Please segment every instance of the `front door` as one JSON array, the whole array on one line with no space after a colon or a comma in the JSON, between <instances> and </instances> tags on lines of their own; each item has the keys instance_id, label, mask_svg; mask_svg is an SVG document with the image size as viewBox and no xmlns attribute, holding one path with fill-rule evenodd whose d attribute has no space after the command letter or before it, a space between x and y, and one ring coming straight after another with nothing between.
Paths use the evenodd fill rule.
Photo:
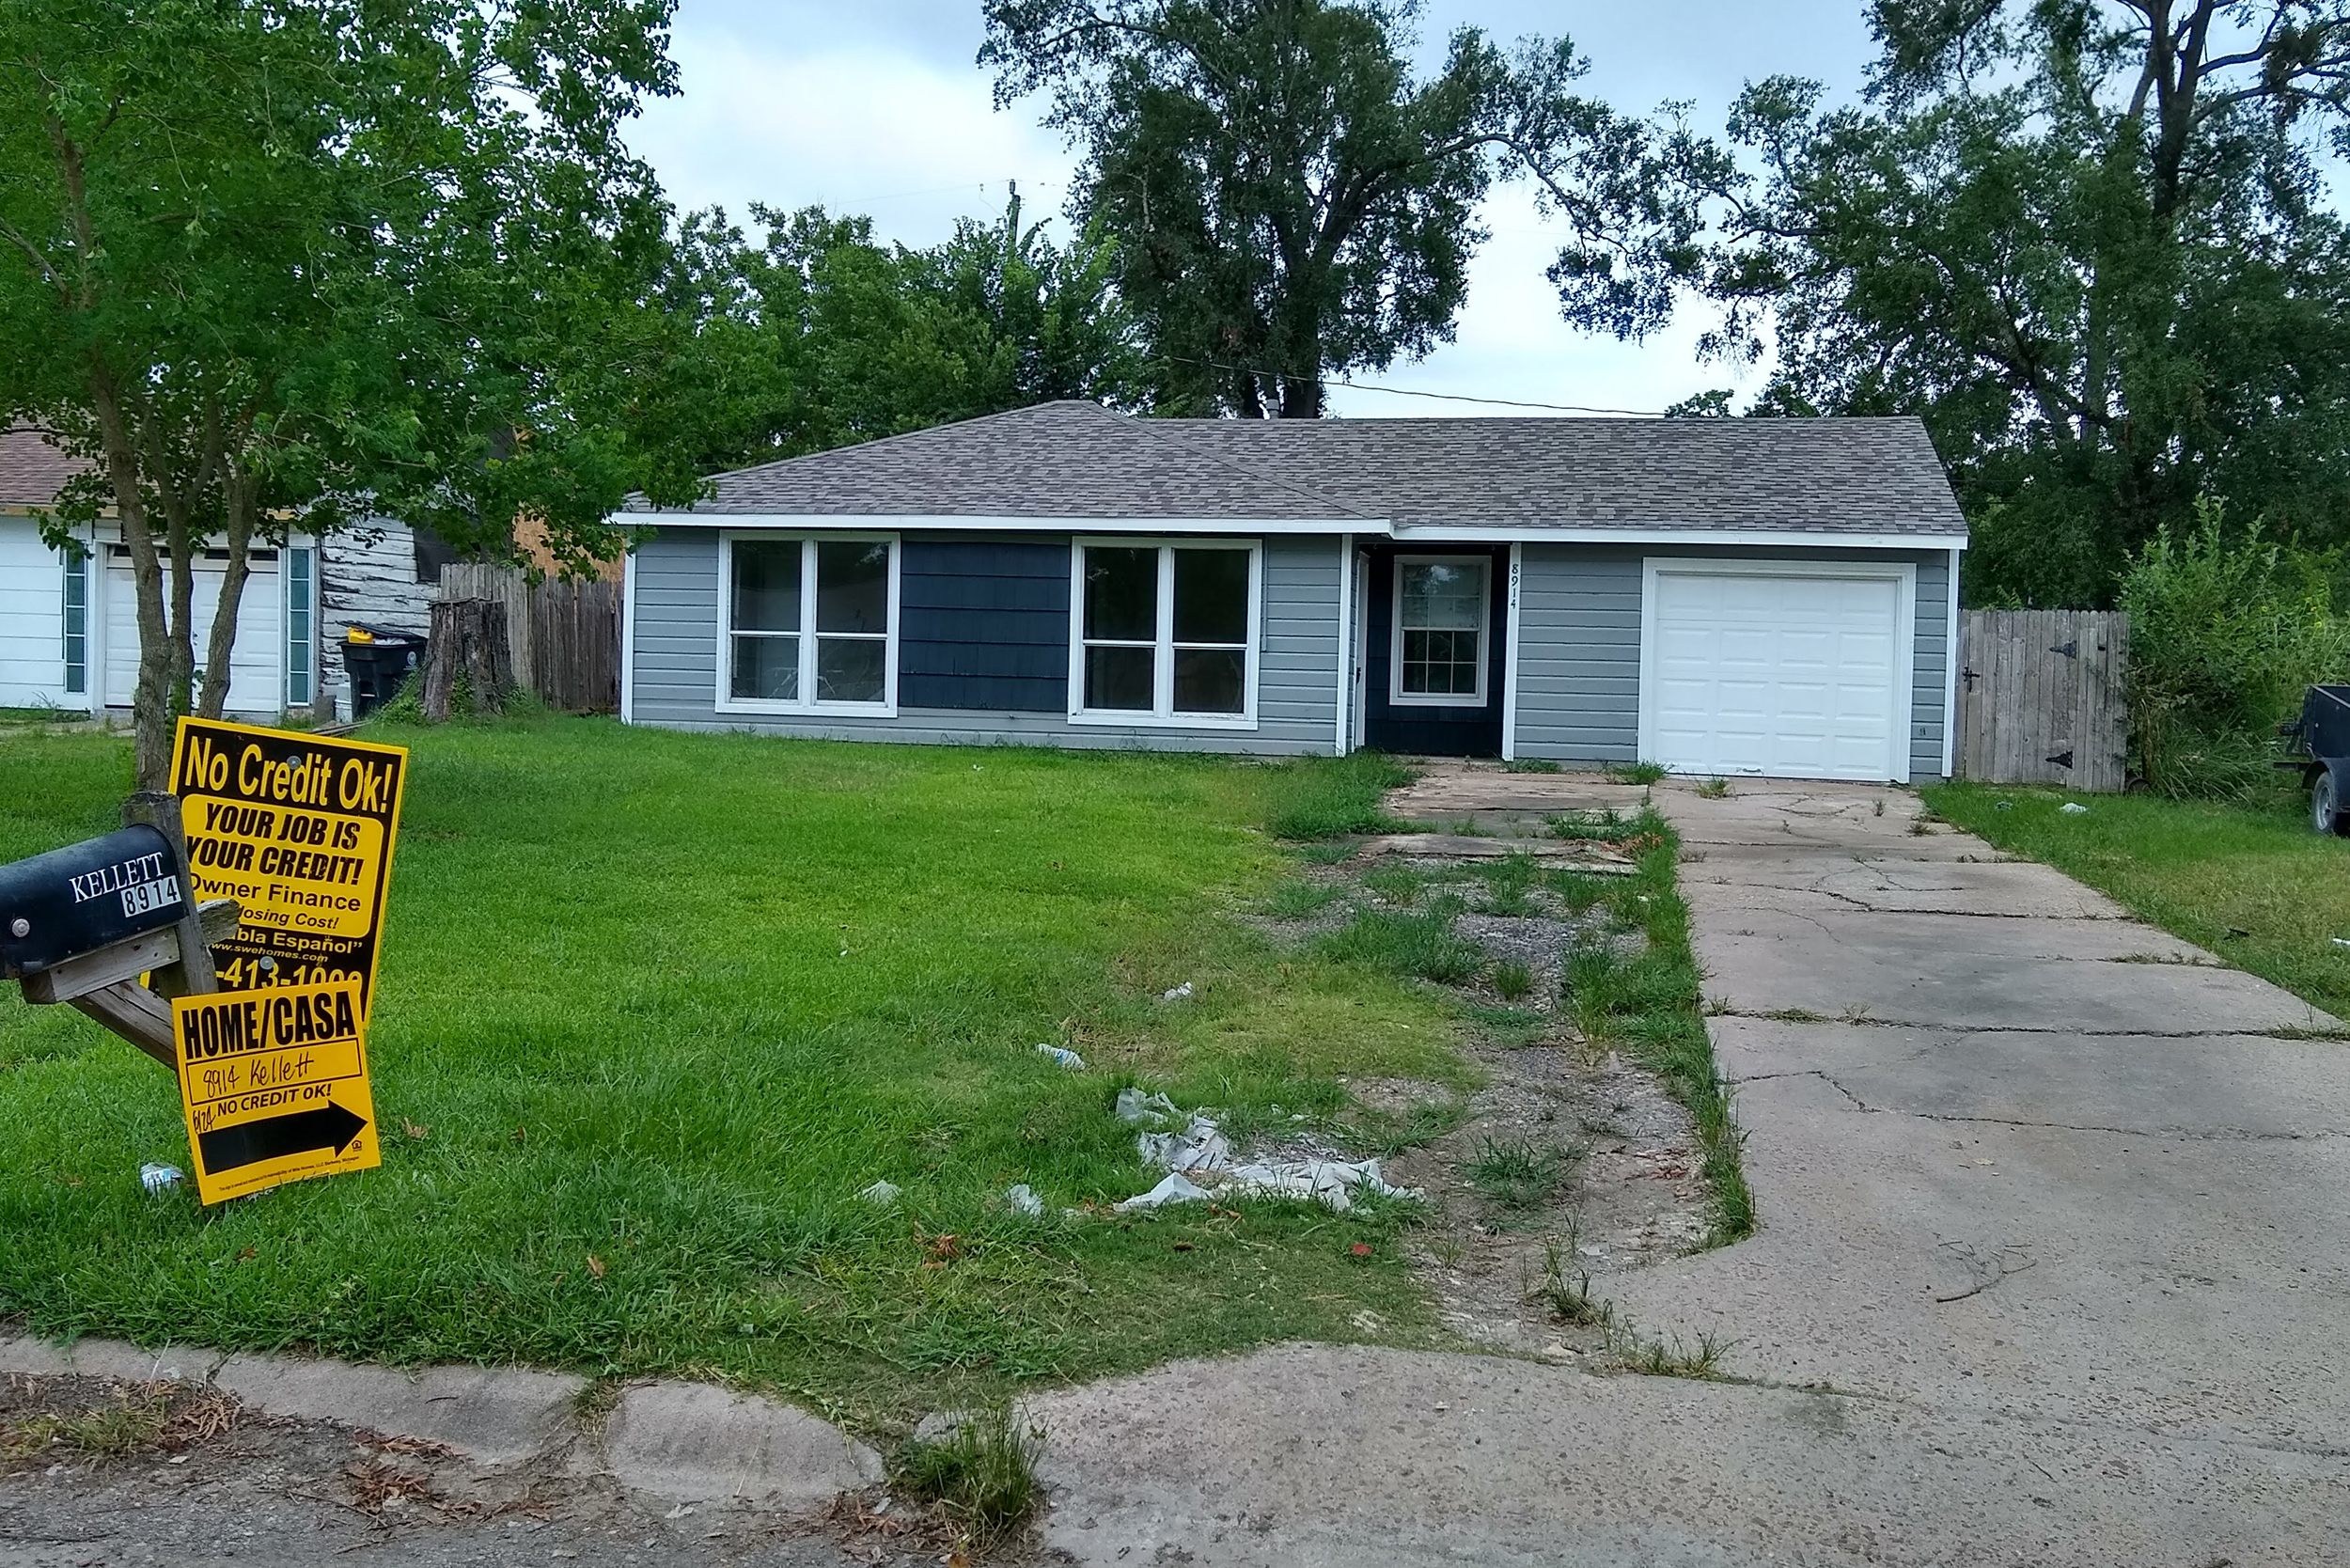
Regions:
<instances>
[{"instance_id":1,"label":"front door","mask_svg":"<svg viewBox=\"0 0 2350 1568\"><path fill-rule=\"evenodd\" d=\"M1364 743L1378 749L1418 755L1498 756L1501 747L1505 641L1508 611L1507 546L1439 546L1423 548L1379 546L1368 555L1364 674Z\"/></svg>"}]
</instances>

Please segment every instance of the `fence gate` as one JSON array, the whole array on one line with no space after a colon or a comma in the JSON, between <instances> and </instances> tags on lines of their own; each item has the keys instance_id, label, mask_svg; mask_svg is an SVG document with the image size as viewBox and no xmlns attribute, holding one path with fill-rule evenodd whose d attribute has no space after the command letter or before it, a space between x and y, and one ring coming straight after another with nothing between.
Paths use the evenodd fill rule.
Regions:
<instances>
[{"instance_id":1,"label":"fence gate","mask_svg":"<svg viewBox=\"0 0 2350 1568\"><path fill-rule=\"evenodd\" d=\"M2127 721L2124 695L2128 634L2127 616L2115 612L1979 610L1962 613L1956 771L1961 777L1998 783L2056 783L2085 792L2118 792L2125 786Z\"/></svg>"}]
</instances>

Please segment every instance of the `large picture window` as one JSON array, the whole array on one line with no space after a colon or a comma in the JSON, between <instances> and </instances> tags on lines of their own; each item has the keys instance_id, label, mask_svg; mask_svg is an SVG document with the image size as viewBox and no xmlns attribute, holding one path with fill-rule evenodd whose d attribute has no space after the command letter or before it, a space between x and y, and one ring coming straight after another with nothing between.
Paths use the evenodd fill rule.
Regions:
<instances>
[{"instance_id":1,"label":"large picture window","mask_svg":"<svg viewBox=\"0 0 2350 1568\"><path fill-rule=\"evenodd\" d=\"M885 712L894 709L897 566L895 541L884 538L735 538L728 540L724 550L727 583L721 706L740 710L849 708Z\"/></svg>"},{"instance_id":2,"label":"large picture window","mask_svg":"<svg viewBox=\"0 0 2350 1568\"><path fill-rule=\"evenodd\" d=\"M1484 557L1402 557L1396 561L1392 701L1409 704L1480 706L1484 705L1491 560Z\"/></svg>"},{"instance_id":3,"label":"large picture window","mask_svg":"<svg viewBox=\"0 0 2350 1568\"><path fill-rule=\"evenodd\" d=\"M1254 632L1258 617L1258 550L1251 544L1218 541L1160 543L1081 542L1076 549L1072 716L1080 720L1245 725L1254 718Z\"/></svg>"}]
</instances>

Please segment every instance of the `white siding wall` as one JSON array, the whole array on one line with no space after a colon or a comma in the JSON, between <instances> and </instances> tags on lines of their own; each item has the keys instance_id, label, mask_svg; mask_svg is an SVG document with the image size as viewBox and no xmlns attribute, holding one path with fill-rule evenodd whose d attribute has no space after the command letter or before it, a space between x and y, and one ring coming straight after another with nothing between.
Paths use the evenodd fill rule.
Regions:
<instances>
[{"instance_id":1,"label":"white siding wall","mask_svg":"<svg viewBox=\"0 0 2350 1568\"><path fill-rule=\"evenodd\" d=\"M65 692L63 644L64 571L61 556L42 542L36 521L23 517L0 517L0 706L86 709L88 698Z\"/></svg>"}]
</instances>

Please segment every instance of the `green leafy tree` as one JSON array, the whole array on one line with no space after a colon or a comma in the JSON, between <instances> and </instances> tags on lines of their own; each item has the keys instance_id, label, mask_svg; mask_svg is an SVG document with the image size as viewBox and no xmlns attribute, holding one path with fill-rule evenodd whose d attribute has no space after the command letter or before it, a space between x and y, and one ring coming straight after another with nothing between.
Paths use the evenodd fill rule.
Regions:
<instances>
[{"instance_id":1,"label":"green leafy tree","mask_svg":"<svg viewBox=\"0 0 2350 1568\"><path fill-rule=\"evenodd\" d=\"M1472 28L1454 33L1441 69L1423 81L1405 66L1419 8L1415 0L988 0L982 63L995 66L998 106L1040 91L1049 96L1048 123L1066 131L1086 155L1073 210L1117 239L1122 258L1118 287L1146 326L1159 402L1167 411L1320 416L1325 378L1421 353L1450 337L1475 248L1485 238L1476 210L1496 174L1528 174L1594 253L1611 246L1622 209L1646 210L1649 196L1637 177L1643 133L1566 89L1585 68L1568 43L1528 40L1507 52ZM1625 290L1616 306L1635 318L1656 303Z\"/></svg>"},{"instance_id":2,"label":"green leafy tree","mask_svg":"<svg viewBox=\"0 0 2350 1568\"><path fill-rule=\"evenodd\" d=\"M654 476L596 399L609 384L580 353L642 300L626 285L662 231L657 192L618 136L640 92L667 90L666 0L582 0L561 7L419 0L14 0L0 11L0 417L31 418L98 466L62 500L52 529L110 508L132 559L141 649L133 717L142 786L164 786L174 714L220 711L251 543L335 526L361 507L428 523L456 541L502 546L524 511L544 517L557 538L598 528L621 494ZM193 648L194 557L216 540L228 556L203 666Z\"/></svg>"},{"instance_id":3,"label":"green leafy tree","mask_svg":"<svg viewBox=\"0 0 2350 1568\"><path fill-rule=\"evenodd\" d=\"M1977 528L1966 588L1979 602L2108 604L2128 554L2214 490L2289 533L2338 540L2350 501L2350 242L2325 191L2329 157L2342 146L2350 67L2350 4L2320 0L1876 0L1870 14L1882 48L1865 103L1830 109L1818 84L1779 77L1751 86L1736 102L1721 143L1668 123L1655 142L1655 177L1677 218L1646 246L1557 273L1569 320L1607 327L1606 301L1623 286L1684 285L1723 311L1708 348L1735 360L1768 359L1772 374L1758 413L1918 413L1927 420Z\"/></svg>"}]
</instances>

